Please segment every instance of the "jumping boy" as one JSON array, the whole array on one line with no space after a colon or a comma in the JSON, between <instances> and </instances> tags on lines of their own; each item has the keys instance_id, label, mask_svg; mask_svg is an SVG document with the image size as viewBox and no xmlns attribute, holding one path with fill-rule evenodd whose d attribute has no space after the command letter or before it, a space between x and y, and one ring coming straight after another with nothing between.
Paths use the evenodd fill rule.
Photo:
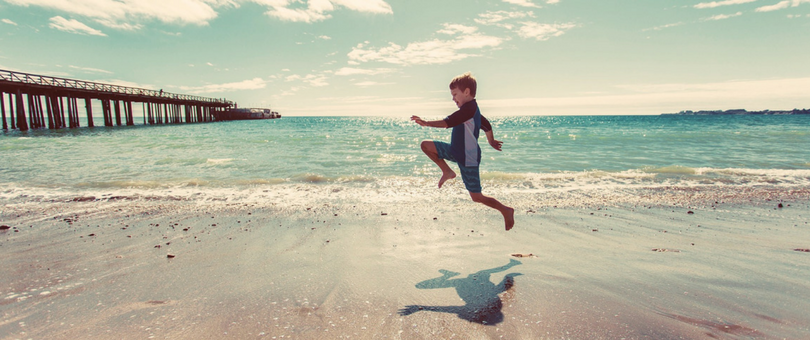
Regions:
<instances>
[{"instance_id":1,"label":"jumping boy","mask_svg":"<svg viewBox=\"0 0 810 340\"><path fill-rule=\"evenodd\" d=\"M484 129L489 144L495 149L501 152L502 142L494 139L492 128L488 120L482 116L475 99L477 84L475 78L468 72L453 79L450 84L451 95L459 110L442 120L426 121L417 116L412 116L411 120L421 126L443 128L453 128L450 144L439 141L422 141L421 148L426 155L439 166L442 171L442 175L438 183L439 189L448 180L456 177L456 173L450 168L445 160L449 160L458 163L464 184L474 202L481 203L497 210L503 215L505 223L505 230L510 230L514 224L514 209L504 205L494 198L483 195L480 182L479 167L481 156L481 150L478 144L479 130Z\"/></svg>"}]
</instances>

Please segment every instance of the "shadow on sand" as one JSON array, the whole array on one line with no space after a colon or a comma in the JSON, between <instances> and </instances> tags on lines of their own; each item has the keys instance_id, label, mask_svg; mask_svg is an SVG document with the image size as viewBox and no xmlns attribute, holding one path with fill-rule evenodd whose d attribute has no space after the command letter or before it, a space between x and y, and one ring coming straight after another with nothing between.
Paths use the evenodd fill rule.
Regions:
<instances>
[{"instance_id":1,"label":"shadow on sand","mask_svg":"<svg viewBox=\"0 0 810 340\"><path fill-rule=\"evenodd\" d=\"M466 304L462 306L438 306L408 305L398 311L400 315L405 316L421 311L430 311L457 314L459 318L485 325L494 325L503 321L504 317L501 310L503 305L499 294L509 290L514 284L514 278L522 273L508 273L497 286L490 281L490 274L504 271L522 263L511 258L509 264L499 267L480 271L469 275L465 278L449 279L460 274L443 269L438 271L444 275L440 277L427 280L417 283L416 288L423 289L455 288L457 293Z\"/></svg>"}]
</instances>

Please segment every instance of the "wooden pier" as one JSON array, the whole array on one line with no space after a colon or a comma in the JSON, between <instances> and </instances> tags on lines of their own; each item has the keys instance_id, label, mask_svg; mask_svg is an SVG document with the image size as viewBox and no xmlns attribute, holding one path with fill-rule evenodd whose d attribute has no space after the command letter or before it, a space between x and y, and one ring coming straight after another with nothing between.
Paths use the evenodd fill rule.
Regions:
<instances>
[{"instance_id":1,"label":"wooden pier","mask_svg":"<svg viewBox=\"0 0 810 340\"><path fill-rule=\"evenodd\" d=\"M233 102L222 99L209 98L144 89L24 73L4 70L0 70L0 110L3 130L16 129L22 131L44 128L55 129L80 127L80 102L84 107L88 127L94 127L92 100L100 101L103 118L105 126L135 125L133 110L133 103L140 103L144 124L167 124L209 122L215 121L215 114L236 106Z\"/></svg>"}]
</instances>

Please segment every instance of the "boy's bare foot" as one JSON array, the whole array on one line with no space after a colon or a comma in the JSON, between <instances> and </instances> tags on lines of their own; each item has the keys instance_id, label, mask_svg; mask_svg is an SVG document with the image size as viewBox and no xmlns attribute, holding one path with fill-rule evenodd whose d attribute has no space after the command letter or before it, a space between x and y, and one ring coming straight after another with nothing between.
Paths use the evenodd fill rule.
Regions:
<instances>
[{"instance_id":1,"label":"boy's bare foot","mask_svg":"<svg viewBox=\"0 0 810 340\"><path fill-rule=\"evenodd\" d=\"M456 176L455 172L453 172L452 170L448 172L443 172L442 176L439 181L438 186L440 189L444 183L448 180L455 178Z\"/></svg>"},{"instance_id":2,"label":"boy's bare foot","mask_svg":"<svg viewBox=\"0 0 810 340\"><path fill-rule=\"evenodd\" d=\"M505 230L508 231L512 229L514 225L515 221L514 220L514 209L512 208L508 208L506 213L503 214L505 222Z\"/></svg>"}]
</instances>

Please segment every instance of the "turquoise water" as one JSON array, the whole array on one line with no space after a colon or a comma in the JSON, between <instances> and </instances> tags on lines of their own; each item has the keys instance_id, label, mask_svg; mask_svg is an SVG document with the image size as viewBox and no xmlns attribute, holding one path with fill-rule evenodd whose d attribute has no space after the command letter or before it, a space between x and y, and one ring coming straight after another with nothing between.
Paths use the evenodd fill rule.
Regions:
<instances>
[{"instance_id":1,"label":"turquoise water","mask_svg":"<svg viewBox=\"0 0 810 340\"><path fill-rule=\"evenodd\" d=\"M140 189L146 190L176 188L272 188L279 185L300 184L357 186L380 185L393 181L405 181L417 186L435 181L440 171L420 151L419 142L424 139L449 140L450 130L420 127L404 118L329 117L285 117L277 120L243 121L158 126L106 127L0 133L0 188L19 195L29 190ZM810 116L538 116L491 118L496 138L504 142L502 153L490 148L482 135L480 142L483 152L482 171L485 187L512 186L539 190L564 185L752 185L809 185L810 176Z\"/></svg>"}]
</instances>

